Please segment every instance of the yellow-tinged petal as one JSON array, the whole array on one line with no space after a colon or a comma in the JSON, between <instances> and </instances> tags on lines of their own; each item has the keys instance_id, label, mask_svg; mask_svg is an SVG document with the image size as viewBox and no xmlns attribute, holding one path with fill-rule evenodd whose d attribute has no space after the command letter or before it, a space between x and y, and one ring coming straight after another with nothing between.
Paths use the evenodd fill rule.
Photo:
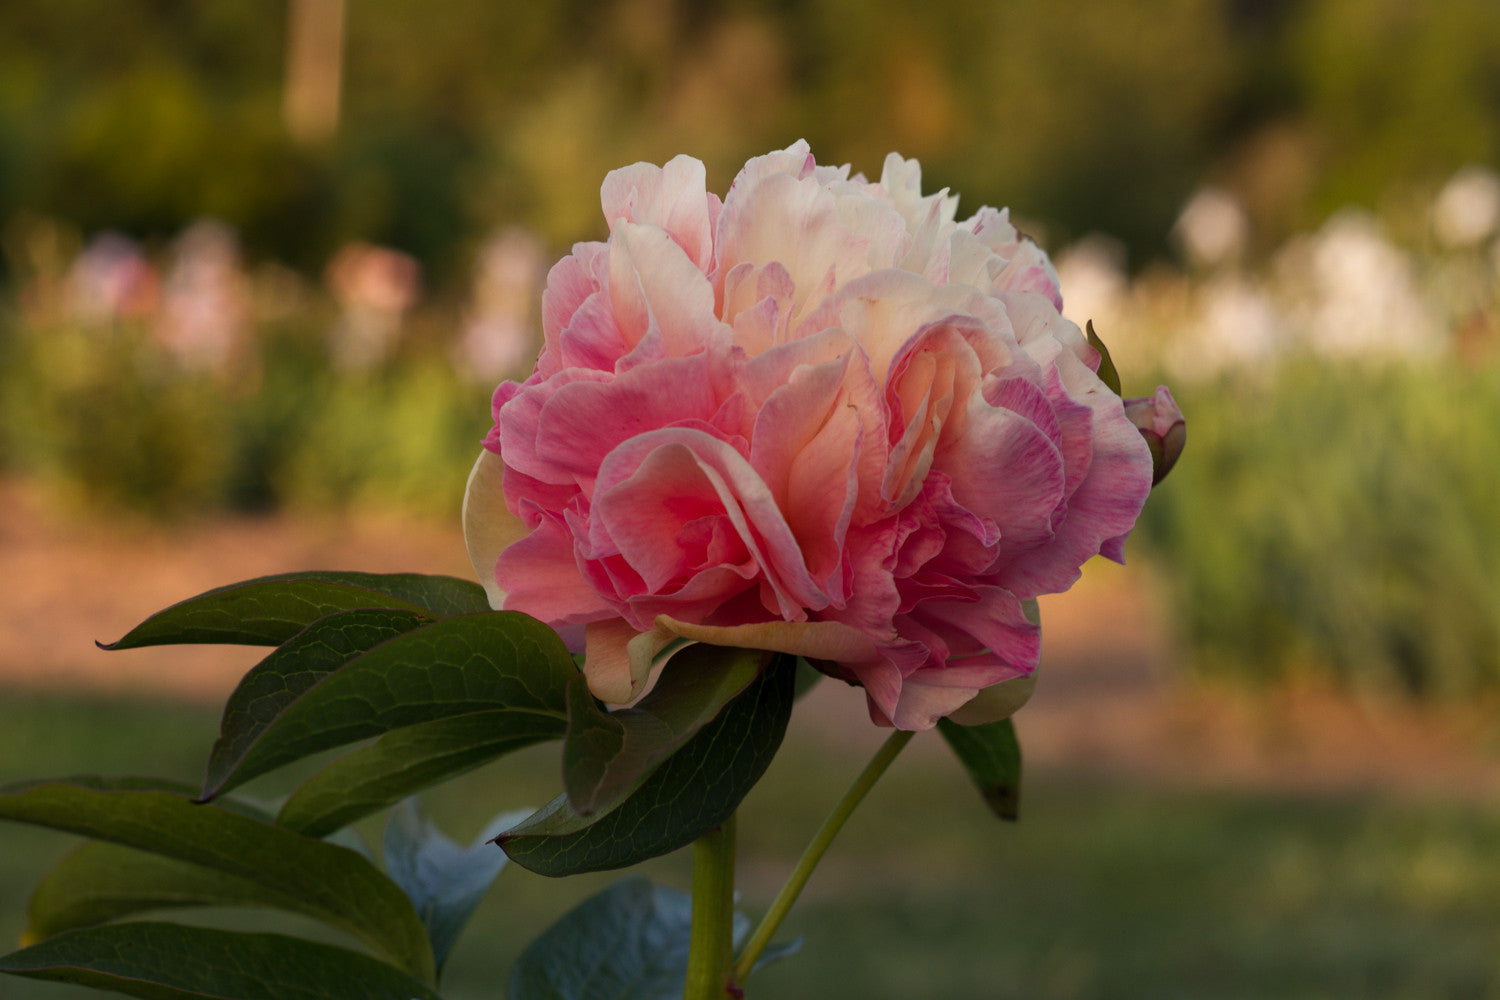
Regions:
<instances>
[{"instance_id":1,"label":"yellow-tinged petal","mask_svg":"<svg viewBox=\"0 0 1500 1000\"><path fill-rule=\"evenodd\" d=\"M641 694L648 680L652 664L657 654L674 640L675 636L660 629L641 633L623 619L612 619L585 625L585 661L583 669L591 694L603 701L613 704L626 704Z\"/></svg>"},{"instance_id":2,"label":"yellow-tinged petal","mask_svg":"<svg viewBox=\"0 0 1500 1000\"><path fill-rule=\"evenodd\" d=\"M817 659L849 663L878 659L878 650L873 640L857 629L839 622L791 622L779 621L733 626L711 626L688 623L661 614L655 620L657 629L684 638L715 645L766 650Z\"/></svg>"},{"instance_id":3,"label":"yellow-tinged petal","mask_svg":"<svg viewBox=\"0 0 1500 1000\"><path fill-rule=\"evenodd\" d=\"M505 596L495 580L496 561L503 550L526 535L527 530L523 522L509 511L505 503L502 485L504 464L499 456L483 449L468 478L462 509L462 519L466 548L478 580L485 589L491 607L501 609Z\"/></svg>"},{"instance_id":4,"label":"yellow-tinged petal","mask_svg":"<svg viewBox=\"0 0 1500 1000\"><path fill-rule=\"evenodd\" d=\"M961 725L972 726L996 722L1009 717L1025 705L1030 698L1036 686L1036 672L1030 675L1000 682L982 690L971 700L949 714L948 718Z\"/></svg>"}]
</instances>

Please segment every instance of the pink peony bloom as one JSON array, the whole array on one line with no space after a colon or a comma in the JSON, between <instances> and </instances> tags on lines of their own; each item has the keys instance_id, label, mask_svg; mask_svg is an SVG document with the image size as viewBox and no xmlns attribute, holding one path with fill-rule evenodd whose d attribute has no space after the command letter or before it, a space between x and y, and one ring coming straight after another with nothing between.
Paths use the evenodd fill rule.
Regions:
<instances>
[{"instance_id":1,"label":"pink peony bloom","mask_svg":"<svg viewBox=\"0 0 1500 1000\"><path fill-rule=\"evenodd\" d=\"M689 157L614 170L601 188L609 240L579 244L551 269L543 302L544 347L528 380L501 384L493 399L494 424L470 480L464 515L470 554L495 606L524 611L558 628L585 659L589 688L604 701L622 703L640 694L654 656L676 638L804 655L826 672L863 686L876 723L919 730L968 705L965 722L1005 714L1024 700L1025 680L998 699L989 688L1034 672L1041 640L1022 603L1069 587L1095 553L1117 560L1152 483L1152 455L1119 400L1095 375L1100 359L1077 326L1061 317L1057 278L1045 254L991 207L955 222L956 197L921 194L919 164L891 154L878 184L815 162L805 142L747 162L722 201L705 189L705 167Z\"/></svg>"}]
</instances>

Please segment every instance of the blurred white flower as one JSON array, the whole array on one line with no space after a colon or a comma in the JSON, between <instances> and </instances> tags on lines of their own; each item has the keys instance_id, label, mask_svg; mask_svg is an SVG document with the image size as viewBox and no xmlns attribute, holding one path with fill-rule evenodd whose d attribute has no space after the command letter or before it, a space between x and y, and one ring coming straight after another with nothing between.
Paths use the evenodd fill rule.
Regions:
<instances>
[{"instance_id":1,"label":"blurred white flower","mask_svg":"<svg viewBox=\"0 0 1500 1000\"><path fill-rule=\"evenodd\" d=\"M213 220L199 220L186 229L175 242L164 284L157 336L165 348L185 369L199 371L225 372L248 329L250 306L245 276L241 269L238 242L232 228Z\"/></svg>"},{"instance_id":2,"label":"blurred white flower","mask_svg":"<svg viewBox=\"0 0 1500 1000\"><path fill-rule=\"evenodd\" d=\"M1170 346L1165 359L1170 372L1181 379L1200 379L1212 377L1226 370L1265 366L1284 350L1286 342L1286 320L1263 288L1251 280L1237 274L1211 280L1202 288L1194 320Z\"/></svg>"},{"instance_id":3,"label":"blurred white flower","mask_svg":"<svg viewBox=\"0 0 1500 1000\"><path fill-rule=\"evenodd\" d=\"M541 342L533 315L545 269L545 251L539 239L525 229L510 228L488 241L476 262L472 303L464 332L455 347L454 364L458 371L482 383L492 383L527 367L534 359Z\"/></svg>"},{"instance_id":4,"label":"blurred white flower","mask_svg":"<svg viewBox=\"0 0 1500 1000\"><path fill-rule=\"evenodd\" d=\"M1439 328L1430 306L1417 290L1412 263L1407 254L1386 240L1376 219L1367 211L1347 209L1331 217L1315 235L1294 240L1278 255L1277 268L1290 287L1302 293L1292 312L1299 340L1312 350L1334 356L1388 352L1410 355L1427 354L1438 346Z\"/></svg>"},{"instance_id":5,"label":"blurred white flower","mask_svg":"<svg viewBox=\"0 0 1500 1000\"><path fill-rule=\"evenodd\" d=\"M327 266L326 277L330 290L341 308L341 315L332 332L332 358L337 367L353 370L367 369L378 365L388 358L399 335L406 312L416 303L420 286L420 266L411 256L389 248L357 242L342 247Z\"/></svg>"},{"instance_id":6,"label":"blurred white flower","mask_svg":"<svg viewBox=\"0 0 1500 1000\"><path fill-rule=\"evenodd\" d=\"M1128 279L1125 271L1126 248L1123 243L1105 234L1091 233L1056 256L1055 265L1060 285L1065 291L1063 315L1081 327L1092 319L1105 335L1116 327L1128 289Z\"/></svg>"},{"instance_id":7,"label":"blurred white flower","mask_svg":"<svg viewBox=\"0 0 1500 1000\"><path fill-rule=\"evenodd\" d=\"M1441 244L1450 249L1461 249L1479 245L1492 236L1500 225L1500 174L1486 166L1469 166L1458 171L1442 188L1432 205L1432 223L1434 233Z\"/></svg>"},{"instance_id":8,"label":"blurred white flower","mask_svg":"<svg viewBox=\"0 0 1500 1000\"><path fill-rule=\"evenodd\" d=\"M1206 186L1198 190L1185 205L1172 230L1172 235L1190 262L1197 267L1212 268L1233 264L1244 255L1249 240L1249 222L1237 199L1221 188Z\"/></svg>"}]
</instances>

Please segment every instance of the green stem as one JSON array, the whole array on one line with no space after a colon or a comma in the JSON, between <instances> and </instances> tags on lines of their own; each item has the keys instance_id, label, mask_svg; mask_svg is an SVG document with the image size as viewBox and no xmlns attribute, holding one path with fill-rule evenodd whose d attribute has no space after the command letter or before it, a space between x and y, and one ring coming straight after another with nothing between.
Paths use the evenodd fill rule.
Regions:
<instances>
[{"instance_id":1,"label":"green stem","mask_svg":"<svg viewBox=\"0 0 1500 1000\"><path fill-rule=\"evenodd\" d=\"M786 883L742 952L735 967L736 982L744 982L809 879L813 871L850 815L913 736L913 732L897 730L883 744L828 817L804 852Z\"/></svg>"},{"instance_id":2,"label":"green stem","mask_svg":"<svg viewBox=\"0 0 1500 1000\"><path fill-rule=\"evenodd\" d=\"M691 936L684 1000L724 1000L733 986L733 943L732 939L735 848L735 818L732 814L719 828L699 838L693 845Z\"/></svg>"}]
</instances>

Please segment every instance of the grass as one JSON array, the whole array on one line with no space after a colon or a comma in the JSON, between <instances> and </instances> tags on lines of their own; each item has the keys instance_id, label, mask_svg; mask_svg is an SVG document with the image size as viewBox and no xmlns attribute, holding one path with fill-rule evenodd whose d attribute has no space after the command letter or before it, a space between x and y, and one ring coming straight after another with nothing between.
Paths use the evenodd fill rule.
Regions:
<instances>
[{"instance_id":1,"label":"grass","mask_svg":"<svg viewBox=\"0 0 1500 1000\"><path fill-rule=\"evenodd\" d=\"M936 739L922 738L893 767L836 843L784 930L806 938L804 951L752 980L751 1000L926 998L1500 998L1500 808L1453 802L1187 792L1106 784L1058 773L1030 772L1019 824L992 821ZM143 772L195 780L217 725L214 711L180 705L5 693L0 704L0 780L92 770ZM837 747L810 720L798 718L780 759L741 810L741 872L745 910L761 912L818 821L879 739L873 732ZM500 1000L509 964L530 938L569 906L613 880L611 873L553 882L513 868L504 872L450 961L444 993L455 1000ZM470 837L492 812L550 798L555 780L555 749L543 746L431 794L429 806L455 836ZM0 834L0 940L16 941L30 884L72 838L5 824ZM0 982L0 996L24 1000L98 996L83 990L16 979ZM687 859L673 856L647 866L652 877L686 887ZM273 795L290 781L284 777L250 787L251 793Z\"/></svg>"}]
</instances>

